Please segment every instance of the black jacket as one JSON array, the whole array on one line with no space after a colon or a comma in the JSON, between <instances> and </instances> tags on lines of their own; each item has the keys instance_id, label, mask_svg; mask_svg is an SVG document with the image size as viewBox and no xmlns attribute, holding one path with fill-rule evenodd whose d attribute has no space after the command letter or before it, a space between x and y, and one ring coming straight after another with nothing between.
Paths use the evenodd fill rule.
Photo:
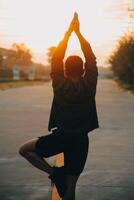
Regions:
<instances>
[{"instance_id":1,"label":"black jacket","mask_svg":"<svg viewBox=\"0 0 134 200\"><path fill-rule=\"evenodd\" d=\"M81 41L81 47L85 56L85 74L78 83L74 83L68 79L64 75L63 64L63 60L65 52L67 45L65 41L60 43L56 50L52 60L52 72L51 70L52 83L54 94L49 122L48 129L49 131L53 128L57 127L63 131L72 132L85 132L87 133L99 127L95 100L97 80L98 74L98 70L96 64L96 58L91 49L89 43L82 38Z\"/></svg>"}]
</instances>

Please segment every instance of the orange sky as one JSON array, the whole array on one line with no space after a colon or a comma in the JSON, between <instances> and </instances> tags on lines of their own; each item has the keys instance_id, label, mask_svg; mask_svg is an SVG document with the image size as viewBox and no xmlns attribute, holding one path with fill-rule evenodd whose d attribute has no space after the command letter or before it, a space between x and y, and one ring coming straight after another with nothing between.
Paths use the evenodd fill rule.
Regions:
<instances>
[{"instance_id":1,"label":"orange sky","mask_svg":"<svg viewBox=\"0 0 134 200\"><path fill-rule=\"evenodd\" d=\"M81 24L81 31L90 42L97 56L98 60L98 65L104 65L107 57L113 48L115 44L115 40L125 31L124 21L122 19L114 18L113 11L111 13L109 10L110 6L112 6L112 2L115 3L115 0L76 0L69 0L65 1L61 0L0 0L0 42L1 46L9 47L14 42L24 42L32 49L33 53L41 53L44 60L40 60L41 62L45 62L45 56L44 58L45 51L48 47L52 45L56 45L61 40L63 35L66 30L73 15L74 10L78 12ZM77 40L74 35L73 35L69 43L68 49L71 50L78 49L80 48Z\"/></svg>"}]
</instances>

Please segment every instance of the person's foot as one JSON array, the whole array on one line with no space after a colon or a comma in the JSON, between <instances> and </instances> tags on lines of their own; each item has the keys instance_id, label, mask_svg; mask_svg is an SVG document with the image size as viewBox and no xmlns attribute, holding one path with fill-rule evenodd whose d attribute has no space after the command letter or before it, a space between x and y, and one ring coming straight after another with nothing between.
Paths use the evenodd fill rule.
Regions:
<instances>
[{"instance_id":1,"label":"person's foot","mask_svg":"<svg viewBox=\"0 0 134 200\"><path fill-rule=\"evenodd\" d=\"M50 180L51 178L52 184L54 183L56 187L60 197L62 198L64 196L66 189L67 185L66 187L66 178L64 166L60 167L53 167L52 170L53 168L53 172L49 177Z\"/></svg>"}]
</instances>

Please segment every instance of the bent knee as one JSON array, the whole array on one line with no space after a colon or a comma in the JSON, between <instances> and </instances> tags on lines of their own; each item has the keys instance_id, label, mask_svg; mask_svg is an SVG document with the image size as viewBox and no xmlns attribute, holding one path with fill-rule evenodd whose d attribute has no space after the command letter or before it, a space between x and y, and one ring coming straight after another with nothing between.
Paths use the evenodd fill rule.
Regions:
<instances>
[{"instance_id":1,"label":"bent knee","mask_svg":"<svg viewBox=\"0 0 134 200\"><path fill-rule=\"evenodd\" d=\"M19 151L18 151L20 155L25 157L26 156L27 156L29 152L35 152L35 144L37 140L38 139L33 139L29 141L20 146Z\"/></svg>"},{"instance_id":2,"label":"bent knee","mask_svg":"<svg viewBox=\"0 0 134 200\"><path fill-rule=\"evenodd\" d=\"M23 147L20 147L18 152L21 156L25 157L23 156L26 156L26 152L24 151Z\"/></svg>"},{"instance_id":3,"label":"bent knee","mask_svg":"<svg viewBox=\"0 0 134 200\"><path fill-rule=\"evenodd\" d=\"M26 147L22 145L19 149L19 151L18 151L21 156L26 157L27 156L29 152L27 148L24 148Z\"/></svg>"}]
</instances>

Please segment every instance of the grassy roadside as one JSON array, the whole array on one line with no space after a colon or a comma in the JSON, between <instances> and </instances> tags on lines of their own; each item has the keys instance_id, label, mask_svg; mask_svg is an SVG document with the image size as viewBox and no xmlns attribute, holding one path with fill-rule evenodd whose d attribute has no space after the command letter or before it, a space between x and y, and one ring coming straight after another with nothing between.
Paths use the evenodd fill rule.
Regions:
<instances>
[{"instance_id":1,"label":"grassy roadside","mask_svg":"<svg viewBox=\"0 0 134 200\"><path fill-rule=\"evenodd\" d=\"M133 86L129 84L123 83L119 81L116 81L120 89L127 91L130 91L133 95L134 93L134 86Z\"/></svg>"},{"instance_id":2,"label":"grassy roadside","mask_svg":"<svg viewBox=\"0 0 134 200\"><path fill-rule=\"evenodd\" d=\"M46 82L48 82L48 80L43 81L45 80L40 81L42 80L38 81L40 80L36 81L29 81L23 80L25 81L12 81L4 82L0 82L0 91L3 90L11 89L14 88L18 88L26 86L30 86L41 85L45 83Z\"/></svg>"}]
</instances>

